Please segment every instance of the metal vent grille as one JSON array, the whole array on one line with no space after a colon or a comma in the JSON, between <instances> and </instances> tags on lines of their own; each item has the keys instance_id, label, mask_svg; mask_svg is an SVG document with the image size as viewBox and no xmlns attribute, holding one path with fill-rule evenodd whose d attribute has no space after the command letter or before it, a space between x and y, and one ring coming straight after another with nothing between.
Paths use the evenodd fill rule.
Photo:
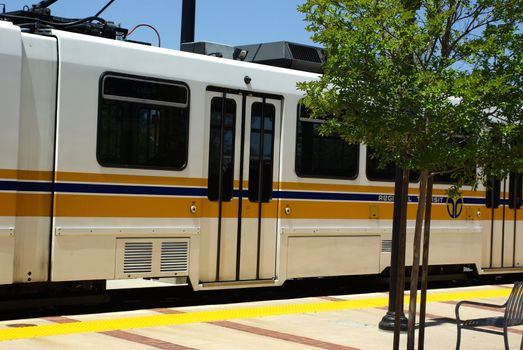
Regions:
<instances>
[{"instance_id":1,"label":"metal vent grille","mask_svg":"<svg viewBox=\"0 0 523 350\"><path fill-rule=\"evenodd\" d=\"M153 242L125 242L124 255L123 270L125 274L148 273L152 271L153 245Z\"/></svg>"},{"instance_id":2,"label":"metal vent grille","mask_svg":"<svg viewBox=\"0 0 523 350\"><path fill-rule=\"evenodd\" d=\"M392 252L392 240L382 240L381 251L381 252L390 253Z\"/></svg>"},{"instance_id":3,"label":"metal vent grille","mask_svg":"<svg viewBox=\"0 0 523 350\"><path fill-rule=\"evenodd\" d=\"M289 48L292 54L293 58L305 61L313 62L317 63L321 63L321 59L316 48L309 47L300 45L296 45L291 43L289 43Z\"/></svg>"},{"instance_id":4,"label":"metal vent grille","mask_svg":"<svg viewBox=\"0 0 523 350\"><path fill-rule=\"evenodd\" d=\"M161 247L160 272L182 272L187 271L188 267L188 242L174 242L162 242Z\"/></svg>"},{"instance_id":5,"label":"metal vent grille","mask_svg":"<svg viewBox=\"0 0 523 350\"><path fill-rule=\"evenodd\" d=\"M176 238L126 238L118 239L116 245L115 279L139 278L156 277L188 276L189 272L190 256L190 239L184 237Z\"/></svg>"}]
</instances>

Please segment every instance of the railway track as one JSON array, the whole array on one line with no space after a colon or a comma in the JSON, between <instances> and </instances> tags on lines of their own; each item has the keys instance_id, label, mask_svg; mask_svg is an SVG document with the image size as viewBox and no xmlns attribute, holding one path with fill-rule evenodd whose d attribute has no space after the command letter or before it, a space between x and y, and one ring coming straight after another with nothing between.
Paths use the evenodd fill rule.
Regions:
<instances>
[{"instance_id":1,"label":"railway track","mask_svg":"<svg viewBox=\"0 0 523 350\"><path fill-rule=\"evenodd\" d=\"M194 292L187 286L179 286L155 288L117 289L80 295L41 295L19 298L4 298L0 303L0 320L18 320L45 316L82 314L125 311L140 309L206 305L298 298L320 296L330 296L388 291L388 278L380 276L350 276L352 277L294 280L288 281L280 287L206 291ZM454 279L450 276L444 280L437 278L429 282L429 288L446 288L511 283L517 280L523 280L523 274L498 276L474 276L464 279Z\"/></svg>"}]
</instances>

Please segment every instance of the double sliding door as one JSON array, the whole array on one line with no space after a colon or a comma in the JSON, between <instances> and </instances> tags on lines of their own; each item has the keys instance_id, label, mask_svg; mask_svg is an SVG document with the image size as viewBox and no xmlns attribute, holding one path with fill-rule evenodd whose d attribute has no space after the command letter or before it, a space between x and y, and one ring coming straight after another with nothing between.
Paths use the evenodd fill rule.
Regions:
<instances>
[{"instance_id":1,"label":"double sliding door","mask_svg":"<svg viewBox=\"0 0 523 350\"><path fill-rule=\"evenodd\" d=\"M278 185L278 174L281 115L281 99L273 96L253 95L216 90L207 91L206 104L206 114L208 122L208 128L204 134L207 140L207 156L204 160L207 177L207 199L204 203L204 211L202 217L200 282L220 282L262 280L270 280L276 278L277 224L278 202L273 195L273 191Z\"/></svg>"}]
</instances>

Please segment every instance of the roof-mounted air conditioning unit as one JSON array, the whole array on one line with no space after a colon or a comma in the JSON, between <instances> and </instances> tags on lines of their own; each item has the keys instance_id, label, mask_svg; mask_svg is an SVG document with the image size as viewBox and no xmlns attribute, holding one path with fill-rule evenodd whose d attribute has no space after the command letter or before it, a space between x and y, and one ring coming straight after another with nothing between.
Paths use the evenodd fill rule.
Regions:
<instances>
[{"instance_id":1,"label":"roof-mounted air conditioning unit","mask_svg":"<svg viewBox=\"0 0 523 350\"><path fill-rule=\"evenodd\" d=\"M322 48L283 41L278 42L255 44L236 46L247 51L246 61L269 65L316 73L322 73L322 66L325 62L326 58Z\"/></svg>"}]
</instances>

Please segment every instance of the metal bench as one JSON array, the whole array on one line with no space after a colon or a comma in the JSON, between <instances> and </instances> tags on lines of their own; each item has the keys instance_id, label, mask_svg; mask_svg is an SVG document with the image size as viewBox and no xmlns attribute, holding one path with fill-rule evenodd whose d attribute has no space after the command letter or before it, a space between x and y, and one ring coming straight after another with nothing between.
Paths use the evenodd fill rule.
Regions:
<instances>
[{"instance_id":1,"label":"metal bench","mask_svg":"<svg viewBox=\"0 0 523 350\"><path fill-rule=\"evenodd\" d=\"M462 301L457 304L455 309L457 329L457 337L456 350L459 350L461 338L461 330L466 329L496 334L505 336L504 337L505 350L509 350L508 338L507 331L508 327L515 326L523 324L523 281L515 282L511 293L507 301L503 305L499 305L469 301ZM471 305L488 307L493 308L504 308L504 315L497 317L490 317L466 320L461 320L459 316L459 308L463 305ZM481 327L488 327L488 326L502 329L502 331L480 328ZM519 349L523 350L523 338Z\"/></svg>"}]
</instances>

